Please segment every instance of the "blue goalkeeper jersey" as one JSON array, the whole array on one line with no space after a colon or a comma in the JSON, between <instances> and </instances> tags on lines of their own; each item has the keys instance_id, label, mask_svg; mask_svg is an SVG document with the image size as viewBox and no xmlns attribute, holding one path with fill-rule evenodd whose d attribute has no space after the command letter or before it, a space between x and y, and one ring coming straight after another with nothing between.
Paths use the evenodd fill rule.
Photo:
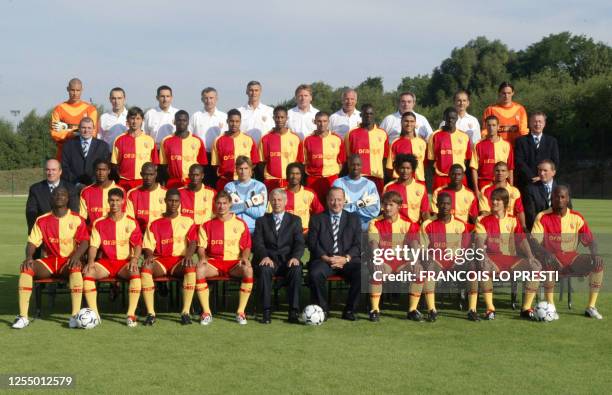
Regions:
<instances>
[{"instance_id":1,"label":"blue goalkeeper jersey","mask_svg":"<svg viewBox=\"0 0 612 395\"><path fill-rule=\"evenodd\" d=\"M231 211L235 213L240 218L245 221L251 233L253 233L255 226L255 222L257 218L262 217L265 213L268 201L267 190L263 183L252 178L250 181L243 183L237 180L229 183L225 185L224 190L231 194L236 193L240 199L238 203L232 203ZM258 194L263 194L263 203L257 206L248 207L247 203L251 198Z\"/></svg>"},{"instance_id":2,"label":"blue goalkeeper jersey","mask_svg":"<svg viewBox=\"0 0 612 395\"><path fill-rule=\"evenodd\" d=\"M380 200L376 186L372 181L364 177L354 180L347 176L334 180L333 186L342 188L344 191L346 196L347 202L344 209L349 212L356 212L360 218L362 226L362 230L367 231L368 223L379 215L381 207ZM375 202L371 203L364 207L358 207L358 202L367 196L371 196L375 197Z\"/></svg>"}]
</instances>

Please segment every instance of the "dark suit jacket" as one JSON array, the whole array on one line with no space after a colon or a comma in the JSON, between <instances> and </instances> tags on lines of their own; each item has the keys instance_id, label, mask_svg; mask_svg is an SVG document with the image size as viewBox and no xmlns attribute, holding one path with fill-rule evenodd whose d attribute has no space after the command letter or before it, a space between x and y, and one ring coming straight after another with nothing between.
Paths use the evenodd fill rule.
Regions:
<instances>
[{"instance_id":1,"label":"dark suit jacket","mask_svg":"<svg viewBox=\"0 0 612 395\"><path fill-rule=\"evenodd\" d=\"M530 134L522 136L516 140L514 149L515 151L515 176L516 184L524 189L530 183L532 178L538 175L537 167L538 163L545 159L553 160L558 169L559 163L559 150L557 140L552 136L543 133L541 138L539 147L537 149L533 140L533 136Z\"/></svg>"},{"instance_id":2,"label":"dark suit jacket","mask_svg":"<svg viewBox=\"0 0 612 395\"><path fill-rule=\"evenodd\" d=\"M333 236L330 212L326 211L311 217L309 224L308 241L308 245L311 261L320 259L322 255L333 256ZM361 222L357 214L343 211L340 220L338 236L338 247L339 251L337 255L343 256L348 254L352 257L351 262L361 262L361 238L362 234L361 227Z\"/></svg>"},{"instance_id":3,"label":"dark suit jacket","mask_svg":"<svg viewBox=\"0 0 612 395\"><path fill-rule=\"evenodd\" d=\"M75 138L67 141L64 145L62 153L62 179L73 184L79 183L85 185L91 185L95 180L95 174L93 166L94 162L98 159L104 159L108 160L110 157L110 150L108 144L104 141L96 138L92 138L87 157L83 157L81 142L80 138Z\"/></svg>"},{"instance_id":4,"label":"dark suit jacket","mask_svg":"<svg viewBox=\"0 0 612 395\"><path fill-rule=\"evenodd\" d=\"M51 211L51 193L49 189L47 181L45 180L34 184L30 187L26 207L26 217L28 225L28 233L30 232L35 222L37 217L50 211ZM69 207L72 211L79 212L79 196L75 187L61 179L59 185L67 188L69 192Z\"/></svg>"},{"instance_id":5,"label":"dark suit jacket","mask_svg":"<svg viewBox=\"0 0 612 395\"><path fill-rule=\"evenodd\" d=\"M305 245L301 220L298 216L285 212L278 232L276 231L273 214L269 212L256 220L252 246L252 251L254 255L253 261L257 264L265 257L269 257L277 265L285 264L292 258L301 259L304 253Z\"/></svg>"},{"instance_id":6,"label":"dark suit jacket","mask_svg":"<svg viewBox=\"0 0 612 395\"><path fill-rule=\"evenodd\" d=\"M535 183L531 183L527 185L526 194L524 198L524 206L526 223L528 230L531 230L536 216L542 211L550 208L548 202L545 188L543 183L539 181ZM553 180L552 190L558 184Z\"/></svg>"}]
</instances>

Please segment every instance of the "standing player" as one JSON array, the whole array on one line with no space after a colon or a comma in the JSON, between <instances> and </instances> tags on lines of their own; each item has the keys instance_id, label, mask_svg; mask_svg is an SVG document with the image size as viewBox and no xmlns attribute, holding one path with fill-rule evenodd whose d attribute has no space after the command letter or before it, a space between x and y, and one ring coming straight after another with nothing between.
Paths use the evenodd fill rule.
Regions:
<instances>
[{"instance_id":1,"label":"standing player","mask_svg":"<svg viewBox=\"0 0 612 395\"><path fill-rule=\"evenodd\" d=\"M308 232L308 225L311 214L317 214L324 211L324 208L320 202L315 192L309 188L302 186L302 181L304 177L304 166L300 163L293 163L288 164L286 171L286 176L289 183L285 189L287 201L286 202L285 210L290 213L298 216L301 220L304 233Z\"/></svg>"},{"instance_id":2,"label":"standing player","mask_svg":"<svg viewBox=\"0 0 612 395\"><path fill-rule=\"evenodd\" d=\"M417 158L411 154L400 154L395 157L393 164L395 171L399 176L397 180L385 185L384 193L392 191L399 193L402 199L399 212L402 217L412 222L419 223L429 218L430 207L428 194L425 184L418 181L413 177L419 165Z\"/></svg>"},{"instance_id":3,"label":"standing player","mask_svg":"<svg viewBox=\"0 0 612 395\"><path fill-rule=\"evenodd\" d=\"M485 120L487 133L487 137L476 144L470 163L471 173L473 185L477 187L477 195L487 185L494 181L494 167L496 163L503 162L507 164L508 170L510 170L508 177L510 183L513 184L514 155L512 145L500 137L498 133L499 120L494 116L488 116Z\"/></svg>"},{"instance_id":4,"label":"standing player","mask_svg":"<svg viewBox=\"0 0 612 395\"><path fill-rule=\"evenodd\" d=\"M62 148L65 141L78 136L78 129L81 118L88 117L94 121L94 138L96 134L97 111L96 107L81 100L82 86L82 82L77 78L73 78L68 83L67 88L69 99L55 107L51 114L50 125L50 130L51 138L57 143L57 151L56 158L61 161Z\"/></svg>"},{"instance_id":5,"label":"standing player","mask_svg":"<svg viewBox=\"0 0 612 395\"><path fill-rule=\"evenodd\" d=\"M346 89L342 95L342 108L329 117L329 129L344 139L345 135L351 130L358 127L361 122L360 112L356 108L357 101L358 97L357 92L353 89Z\"/></svg>"},{"instance_id":6,"label":"standing player","mask_svg":"<svg viewBox=\"0 0 612 395\"><path fill-rule=\"evenodd\" d=\"M160 142L167 136L173 134L175 130L174 119L177 109L172 106L173 96L172 90L169 86L163 85L157 88L157 94L156 98L158 102L158 107L149 109L144 116L144 129L147 135L151 136L154 140L155 144L159 146Z\"/></svg>"},{"instance_id":7,"label":"standing player","mask_svg":"<svg viewBox=\"0 0 612 395\"><path fill-rule=\"evenodd\" d=\"M414 111L414 107L416 103L416 95L411 92L404 92L400 94L398 106L398 111L385 117L381 124L381 128L387 132L390 143L394 142L399 136L402 129L401 120L402 115L408 112L414 113L416 118L416 127L415 125L416 134L427 141L433 132L428 120L423 116Z\"/></svg>"},{"instance_id":8,"label":"standing player","mask_svg":"<svg viewBox=\"0 0 612 395\"><path fill-rule=\"evenodd\" d=\"M474 224L478 216L478 199L472 190L463 185L465 174L460 164L453 164L450 169L450 180L449 184L438 188L432 193L432 212L438 215L439 208L435 203L442 192L450 196L452 204L451 210L451 214L467 224L470 231L471 229L470 224Z\"/></svg>"},{"instance_id":9,"label":"standing player","mask_svg":"<svg viewBox=\"0 0 612 395\"><path fill-rule=\"evenodd\" d=\"M287 109L281 105L274 108L273 115L275 126L272 130L262 137L259 147L259 155L262 162L260 165L265 165L264 172L264 183L270 192L272 189L285 187L287 183L285 176L285 170L288 164L294 162L303 162L303 147L299 136L291 130L287 128Z\"/></svg>"},{"instance_id":10,"label":"standing player","mask_svg":"<svg viewBox=\"0 0 612 395\"><path fill-rule=\"evenodd\" d=\"M110 190L117 187L115 183L109 178L111 169L111 165L110 161L102 159L98 159L94 164L95 177L96 179L95 183L86 187L81 191L80 198L80 208L79 212L82 217L87 220L90 227L100 217L106 216L110 209L108 195ZM125 191L119 187L119 188L125 195ZM121 211L125 211L125 206L123 206Z\"/></svg>"},{"instance_id":11,"label":"standing player","mask_svg":"<svg viewBox=\"0 0 612 395\"><path fill-rule=\"evenodd\" d=\"M312 131L316 129L315 121L315 117L319 110L312 106L312 87L307 84L301 84L296 88L295 93L296 106L288 111L288 127L299 136L302 142L307 136L311 135Z\"/></svg>"},{"instance_id":12,"label":"standing player","mask_svg":"<svg viewBox=\"0 0 612 395\"><path fill-rule=\"evenodd\" d=\"M142 246L144 256L144 260L141 270L142 293L147 312L145 324L151 326L156 322L156 316L154 308L154 277L168 276L183 277L183 288L182 292L183 304L181 315L181 325L191 324L190 310L196 284L196 270L197 263L193 259L197 246L197 227L191 218L180 215L180 193L175 189L171 189L166 192L165 200L166 210L162 217L151 222L145 234Z\"/></svg>"},{"instance_id":13,"label":"standing player","mask_svg":"<svg viewBox=\"0 0 612 395\"><path fill-rule=\"evenodd\" d=\"M208 164L204 143L200 138L191 134L188 129L189 123L189 114L183 110L176 111L174 122L176 131L173 135L166 136L162 141L160 145L160 164L164 165L164 169L170 177L166 183L166 188L176 188L186 186L189 182L188 173L191 165L197 163L204 165Z\"/></svg>"},{"instance_id":14,"label":"standing player","mask_svg":"<svg viewBox=\"0 0 612 395\"><path fill-rule=\"evenodd\" d=\"M337 178L346 159L345 147L340 136L329 131L329 114L325 112L321 111L316 114L315 119L316 128L313 133L304 139L304 155L305 171L308 176L306 185L311 188L316 192L320 202L325 202L327 194L333 183Z\"/></svg>"},{"instance_id":15,"label":"standing player","mask_svg":"<svg viewBox=\"0 0 612 395\"><path fill-rule=\"evenodd\" d=\"M21 265L18 283L19 307L19 314L12 325L13 329L22 329L29 325L28 315L29 303L33 286L33 279L44 279L54 277L67 277L71 294L71 302L72 308L69 328L77 328L76 316L81 307L83 279L81 272L81 258L87 250L89 237L85 222L78 214L70 211L68 207L69 193L65 187L59 186L51 193L52 203L52 211L38 217L30 233L26 249L26 258ZM37 259L32 258L40 245L44 246L45 257Z\"/></svg>"},{"instance_id":16,"label":"standing player","mask_svg":"<svg viewBox=\"0 0 612 395\"><path fill-rule=\"evenodd\" d=\"M390 151L386 163L387 174L388 178L398 178L397 173L393 171L395 157L400 154L411 154L415 156L419 164L413 169L415 178L419 181L424 183L425 179L424 162L427 151L427 144L424 139L416 135L416 115L412 112L405 112L401 118L401 133L397 139L391 144Z\"/></svg>"},{"instance_id":17,"label":"standing player","mask_svg":"<svg viewBox=\"0 0 612 395\"><path fill-rule=\"evenodd\" d=\"M189 175L190 183L185 187L179 189L181 200L181 215L189 217L193 219L196 225L200 225L209 220L214 216L214 197L217 191L207 186L203 185L204 171L203 166L199 164L193 164L189 169Z\"/></svg>"},{"instance_id":18,"label":"standing player","mask_svg":"<svg viewBox=\"0 0 612 395\"><path fill-rule=\"evenodd\" d=\"M465 170L467 161L471 160L472 150L471 142L468 135L456 128L456 123L458 118L457 111L452 108L447 108L444 112L444 126L440 129L433 133L428 142L427 153L427 159L433 162L435 173L432 188L434 190L449 183L449 173L450 169L453 164L458 164ZM463 182L467 187L467 180L464 178Z\"/></svg>"},{"instance_id":19,"label":"standing player","mask_svg":"<svg viewBox=\"0 0 612 395\"><path fill-rule=\"evenodd\" d=\"M486 118L492 115L496 116L499 121L499 134L501 138L507 141L513 146L517 137L528 134L528 122L527 113L524 107L520 104L513 102L514 88L512 84L508 82L502 82L498 89L498 99L497 103L486 108L483 115L483 124L486 124Z\"/></svg>"},{"instance_id":20,"label":"standing player","mask_svg":"<svg viewBox=\"0 0 612 395\"><path fill-rule=\"evenodd\" d=\"M241 120L241 112L235 109L228 111L227 125L228 123L228 130L216 139L213 146L211 160L211 165L216 167L219 178L216 187L217 191L221 191L227 183L237 178L235 160L240 156L244 156L249 157L254 164L260 163L256 145L253 138L241 132L240 128Z\"/></svg>"},{"instance_id":21,"label":"standing player","mask_svg":"<svg viewBox=\"0 0 612 395\"><path fill-rule=\"evenodd\" d=\"M509 193L509 200L507 206L508 214L515 216L523 229L527 229L526 227L525 214L520 191L512 185L508 183L508 175L509 173L508 166L503 162L496 163L494 168L495 176L494 182L484 187L479 196L479 215L487 215L491 212L492 202L492 192L498 188L503 188Z\"/></svg>"},{"instance_id":22,"label":"standing player","mask_svg":"<svg viewBox=\"0 0 612 395\"><path fill-rule=\"evenodd\" d=\"M129 191L127 195L126 213L130 216L136 219L140 226L142 233L146 232L149 223L161 217L166 208L165 203L166 189L156 182L157 174L157 167L152 163L148 162L143 164L140 174L143 181L142 185Z\"/></svg>"},{"instance_id":23,"label":"standing player","mask_svg":"<svg viewBox=\"0 0 612 395\"><path fill-rule=\"evenodd\" d=\"M126 323L128 327L137 327L136 310L141 290L141 282L138 261L141 254L142 234L135 219L126 215L123 211L125 203L123 190L114 187L108 193L108 203L110 210L108 215L95 221L92 228L87 264L83 269L84 279L83 290L88 306L98 312L97 301L96 280L107 278L115 278L129 281L129 297Z\"/></svg>"},{"instance_id":24,"label":"standing player","mask_svg":"<svg viewBox=\"0 0 612 395\"><path fill-rule=\"evenodd\" d=\"M260 82L256 81L251 81L247 84L246 93L248 97L248 104L237 109L241 112L241 121L240 129L254 140L256 145L258 145L262 137L270 131L273 127L273 108L261 103L261 95L262 87Z\"/></svg>"},{"instance_id":25,"label":"standing player","mask_svg":"<svg viewBox=\"0 0 612 395\"><path fill-rule=\"evenodd\" d=\"M467 109L470 104L470 96L468 92L464 90L459 90L454 96L454 107L458 114L458 119L456 125L457 129L465 132L470 138L473 146L481 140L481 129L480 124L477 118L467 113ZM444 126L444 122L441 122L440 127Z\"/></svg>"},{"instance_id":26,"label":"standing player","mask_svg":"<svg viewBox=\"0 0 612 395\"><path fill-rule=\"evenodd\" d=\"M115 87L110 91L109 100L111 105L111 109L100 116L99 125L99 137L107 143L109 147L113 147L114 142L116 138L127 130L127 113L128 111L125 105L126 98L124 89L120 87Z\"/></svg>"},{"instance_id":27,"label":"standing player","mask_svg":"<svg viewBox=\"0 0 612 395\"><path fill-rule=\"evenodd\" d=\"M158 155L154 139L150 136L144 133L142 129L143 115L143 111L137 107L133 107L129 109L127 117L128 123L128 131L118 137L115 141L113 146L111 159L112 163L117 165L117 170L120 177L119 185L128 191L136 187L140 186L143 182L139 172L144 163L151 162L155 164L159 163Z\"/></svg>"},{"instance_id":28,"label":"standing player","mask_svg":"<svg viewBox=\"0 0 612 395\"><path fill-rule=\"evenodd\" d=\"M264 184L252 178L253 168L251 160L245 156L239 156L236 160L236 171L238 175L238 179L225 185L225 190L231 197L231 210L234 213L247 224L250 232L253 232L255 227L255 220L265 214L267 198L267 191Z\"/></svg>"},{"instance_id":29,"label":"standing player","mask_svg":"<svg viewBox=\"0 0 612 395\"><path fill-rule=\"evenodd\" d=\"M215 198L216 217L202 225L199 230L198 254L200 263L203 267L204 277L213 277L223 275L229 275L243 279L240 286L239 303L236 315L236 321L242 325L248 324L245 309L253 287L253 271L250 260L251 248L251 236L246 223L230 211L233 198L225 191L220 191ZM206 287L199 295L205 300L201 301L204 310L200 322L205 326L213 320L208 305L208 292ZM206 284L205 280L200 282L202 289Z\"/></svg>"},{"instance_id":30,"label":"standing player","mask_svg":"<svg viewBox=\"0 0 612 395\"><path fill-rule=\"evenodd\" d=\"M362 123L360 127L352 130L346 135L345 140L347 156L353 154L357 154L361 157L362 163L362 174L374 182L377 188L379 194L381 194L384 186L384 161L389 155L389 147L387 133L382 129L378 128L374 122L375 118L373 105L365 104L361 108Z\"/></svg>"}]
</instances>

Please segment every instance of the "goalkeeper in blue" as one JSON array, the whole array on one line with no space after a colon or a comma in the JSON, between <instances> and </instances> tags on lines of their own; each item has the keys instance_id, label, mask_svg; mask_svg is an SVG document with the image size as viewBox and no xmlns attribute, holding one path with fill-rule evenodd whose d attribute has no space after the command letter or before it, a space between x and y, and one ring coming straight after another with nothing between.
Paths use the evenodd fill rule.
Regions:
<instances>
[{"instance_id":1,"label":"goalkeeper in blue","mask_svg":"<svg viewBox=\"0 0 612 395\"><path fill-rule=\"evenodd\" d=\"M250 233L252 234L255 228L255 222L257 218L261 217L265 214L267 201L267 189L263 183L252 178L253 170L251 159L245 156L239 156L235 163L238 179L225 185L224 190L229 193L232 199L231 211L234 213L247 224Z\"/></svg>"}]
</instances>

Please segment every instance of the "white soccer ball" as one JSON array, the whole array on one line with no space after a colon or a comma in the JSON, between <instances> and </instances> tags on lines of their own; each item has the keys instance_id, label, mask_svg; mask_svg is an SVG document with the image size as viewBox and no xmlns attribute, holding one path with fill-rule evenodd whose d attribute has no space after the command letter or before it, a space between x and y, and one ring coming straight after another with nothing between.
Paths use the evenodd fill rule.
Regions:
<instances>
[{"instance_id":1,"label":"white soccer ball","mask_svg":"<svg viewBox=\"0 0 612 395\"><path fill-rule=\"evenodd\" d=\"M302 318L303 322L307 325L320 325L324 322L325 318L325 314L323 310L320 306L316 305L309 305L304 308L304 310L302 314Z\"/></svg>"},{"instance_id":2,"label":"white soccer ball","mask_svg":"<svg viewBox=\"0 0 612 395\"><path fill-rule=\"evenodd\" d=\"M92 329L96 327L100 322L99 318L97 314L93 309L87 308L82 308L78 313L76 319L79 328L86 329Z\"/></svg>"},{"instance_id":3,"label":"white soccer ball","mask_svg":"<svg viewBox=\"0 0 612 395\"><path fill-rule=\"evenodd\" d=\"M538 321L546 322L550 322L554 320L555 316L556 310L555 306L545 301L540 301L536 306L535 311L535 315Z\"/></svg>"}]
</instances>

